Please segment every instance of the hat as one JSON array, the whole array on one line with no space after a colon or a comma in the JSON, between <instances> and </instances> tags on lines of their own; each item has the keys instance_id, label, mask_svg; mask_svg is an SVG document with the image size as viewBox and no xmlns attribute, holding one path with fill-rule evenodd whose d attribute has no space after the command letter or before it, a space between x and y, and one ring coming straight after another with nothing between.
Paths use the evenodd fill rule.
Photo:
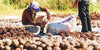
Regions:
<instances>
[{"instance_id":1,"label":"hat","mask_svg":"<svg viewBox=\"0 0 100 50\"><path fill-rule=\"evenodd\" d=\"M36 12L40 11L39 5L38 2L34 1L33 1L31 5L31 7L35 9Z\"/></svg>"}]
</instances>

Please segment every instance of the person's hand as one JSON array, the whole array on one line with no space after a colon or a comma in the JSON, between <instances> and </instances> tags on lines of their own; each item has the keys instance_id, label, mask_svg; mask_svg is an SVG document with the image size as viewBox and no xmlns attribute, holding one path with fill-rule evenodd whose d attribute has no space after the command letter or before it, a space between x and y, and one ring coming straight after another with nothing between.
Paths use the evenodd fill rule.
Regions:
<instances>
[{"instance_id":1,"label":"person's hand","mask_svg":"<svg viewBox=\"0 0 100 50\"><path fill-rule=\"evenodd\" d=\"M78 3L77 1L74 5L75 8L78 8Z\"/></svg>"},{"instance_id":2,"label":"person's hand","mask_svg":"<svg viewBox=\"0 0 100 50\"><path fill-rule=\"evenodd\" d=\"M47 17L48 20L50 20L50 17Z\"/></svg>"},{"instance_id":3,"label":"person's hand","mask_svg":"<svg viewBox=\"0 0 100 50\"><path fill-rule=\"evenodd\" d=\"M41 25L46 25L47 23L48 22L45 21L41 22Z\"/></svg>"},{"instance_id":4,"label":"person's hand","mask_svg":"<svg viewBox=\"0 0 100 50\"><path fill-rule=\"evenodd\" d=\"M74 2L74 7L77 8L78 8L78 4L80 0L76 0L75 4Z\"/></svg>"}]
</instances>

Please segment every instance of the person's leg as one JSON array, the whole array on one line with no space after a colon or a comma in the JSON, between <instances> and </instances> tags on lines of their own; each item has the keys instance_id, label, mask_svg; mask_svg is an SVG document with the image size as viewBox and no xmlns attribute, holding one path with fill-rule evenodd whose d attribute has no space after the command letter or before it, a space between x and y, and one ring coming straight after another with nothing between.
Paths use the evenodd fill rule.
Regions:
<instances>
[{"instance_id":1,"label":"person's leg","mask_svg":"<svg viewBox=\"0 0 100 50\"><path fill-rule=\"evenodd\" d=\"M91 18L89 12L89 5L86 5L86 13L87 19L88 31L92 32L90 31L92 31L91 24Z\"/></svg>"},{"instance_id":2,"label":"person's leg","mask_svg":"<svg viewBox=\"0 0 100 50\"><path fill-rule=\"evenodd\" d=\"M46 35L43 31L44 29L45 28L41 27L40 32L38 35L38 36L42 36Z\"/></svg>"},{"instance_id":3,"label":"person's leg","mask_svg":"<svg viewBox=\"0 0 100 50\"><path fill-rule=\"evenodd\" d=\"M42 26L40 32L41 33L43 33L44 28Z\"/></svg>"},{"instance_id":4,"label":"person's leg","mask_svg":"<svg viewBox=\"0 0 100 50\"><path fill-rule=\"evenodd\" d=\"M85 10L86 12L86 8L82 2L79 2L78 7L79 12L79 16L81 20L82 26L82 32L88 32L87 20Z\"/></svg>"}]
</instances>

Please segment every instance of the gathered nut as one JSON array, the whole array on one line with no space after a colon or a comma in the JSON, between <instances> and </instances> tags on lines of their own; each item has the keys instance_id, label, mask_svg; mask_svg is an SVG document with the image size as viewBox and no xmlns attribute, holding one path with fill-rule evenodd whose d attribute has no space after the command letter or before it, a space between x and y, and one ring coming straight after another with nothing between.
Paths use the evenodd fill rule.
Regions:
<instances>
[{"instance_id":1,"label":"gathered nut","mask_svg":"<svg viewBox=\"0 0 100 50\"><path fill-rule=\"evenodd\" d=\"M4 43L9 46L12 44L12 41L10 40L8 40Z\"/></svg>"},{"instance_id":2,"label":"gathered nut","mask_svg":"<svg viewBox=\"0 0 100 50\"><path fill-rule=\"evenodd\" d=\"M5 47L2 45L0 45L0 49L3 50L4 50Z\"/></svg>"},{"instance_id":3,"label":"gathered nut","mask_svg":"<svg viewBox=\"0 0 100 50\"><path fill-rule=\"evenodd\" d=\"M86 50L93 50L94 47L93 46L89 46Z\"/></svg>"},{"instance_id":4,"label":"gathered nut","mask_svg":"<svg viewBox=\"0 0 100 50\"><path fill-rule=\"evenodd\" d=\"M25 43L25 42L22 38L18 38L20 44L24 45Z\"/></svg>"},{"instance_id":5,"label":"gathered nut","mask_svg":"<svg viewBox=\"0 0 100 50\"><path fill-rule=\"evenodd\" d=\"M28 40L25 44L25 46L26 48L30 46L31 44Z\"/></svg>"},{"instance_id":6,"label":"gathered nut","mask_svg":"<svg viewBox=\"0 0 100 50\"><path fill-rule=\"evenodd\" d=\"M54 42L53 45L55 47L59 47L60 45L60 43L58 42Z\"/></svg>"},{"instance_id":7,"label":"gathered nut","mask_svg":"<svg viewBox=\"0 0 100 50\"><path fill-rule=\"evenodd\" d=\"M37 47L37 50L44 50L40 47Z\"/></svg>"},{"instance_id":8,"label":"gathered nut","mask_svg":"<svg viewBox=\"0 0 100 50\"><path fill-rule=\"evenodd\" d=\"M22 50L20 48L16 48L16 50Z\"/></svg>"},{"instance_id":9,"label":"gathered nut","mask_svg":"<svg viewBox=\"0 0 100 50\"><path fill-rule=\"evenodd\" d=\"M88 46L87 42L81 42L81 44L82 48L86 49Z\"/></svg>"},{"instance_id":10,"label":"gathered nut","mask_svg":"<svg viewBox=\"0 0 100 50\"><path fill-rule=\"evenodd\" d=\"M93 45L95 50L100 50L100 45Z\"/></svg>"},{"instance_id":11,"label":"gathered nut","mask_svg":"<svg viewBox=\"0 0 100 50\"><path fill-rule=\"evenodd\" d=\"M19 45L19 41L16 39L15 38L12 42L12 43L14 46L18 46Z\"/></svg>"},{"instance_id":12,"label":"gathered nut","mask_svg":"<svg viewBox=\"0 0 100 50\"><path fill-rule=\"evenodd\" d=\"M52 47L51 46L47 46L46 49L47 50L52 50Z\"/></svg>"},{"instance_id":13,"label":"gathered nut","mask_svg":"<svg viewBox=\"0 0 100 50\"><path fill-rule=\"evenodd\" d=\"M19 45L19 48L22 50L23 50L24 45L23 47L23 45Z\"/></svg>"},{"instance_id":14,"label":"gathered nut","mask_svg":"<svg viewBox=\"0 0 100 50\"><path fill-rule=\"evenodd\" d=\"M61 48L59 47L54 47L53 50L61 50Z\"/></svg>"},{"instance_id":15,"label":"gathered nut","mask_svg":"<svg viewBox=\"0 0 100 50\"><path fill-rule=\"evenodd\" d=\"M46 44L41 44L42 49L43 48L46 47Z\"/></svg>"},{"instance_id":16,"label":"gathered nut","mask_svg":"<svg viewBox=\"0 0 100 50\"><path fill-rule=\"evenodd\" d=\"M5 46L5 50L10 50L12 49L8 46Z\"/></svg>"},{"instance_id":17,"label":"gathered nut","mask_svg":"<svg viewBox=\"0 0 100 50\"><path fill-rule=\"evenodd\" d=\"M63 46L67 49L70 49L71 48L70 44L66 41L65 45Z\"/></svg>"},{"instance_id":18,"label":"gathered nut","mask_svg":"<svg viewBox=\"0 0 100 50\"><path fill-rule=\"evenodd\" d=\"M3 41L0 40L0 45L3 45Z\"/></svg>"},{"instance_id":19,"label":"gathered nut","mask_svg":"<svg viewBox=\"0 0 100 50\"><path fill-rule=\"evenodd\" d=\"M32 44L31 43L30 48L35 49L38 47L34 44Z\"/></svg>"}]
</instances>

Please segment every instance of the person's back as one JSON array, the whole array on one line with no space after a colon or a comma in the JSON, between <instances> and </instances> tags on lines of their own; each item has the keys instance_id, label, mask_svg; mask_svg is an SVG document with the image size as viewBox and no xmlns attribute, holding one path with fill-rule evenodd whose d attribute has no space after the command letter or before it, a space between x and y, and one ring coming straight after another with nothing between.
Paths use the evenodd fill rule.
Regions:
<instances>
[{"instance_id":1,"label":"person's back","mask_svg":"<svg viewBox=\"0 0 100 50\"><path fill-rule=\"evenodd\" d=\"M30 23L28 19L28 17L31 17L30 14L31 16L31 10L30 12L29 8L28 8L24 10L22 17L22 24L27 25L29 23ZM31 19L32 19L33 18L31 18Z\"/></svg>"}]
</instances>

